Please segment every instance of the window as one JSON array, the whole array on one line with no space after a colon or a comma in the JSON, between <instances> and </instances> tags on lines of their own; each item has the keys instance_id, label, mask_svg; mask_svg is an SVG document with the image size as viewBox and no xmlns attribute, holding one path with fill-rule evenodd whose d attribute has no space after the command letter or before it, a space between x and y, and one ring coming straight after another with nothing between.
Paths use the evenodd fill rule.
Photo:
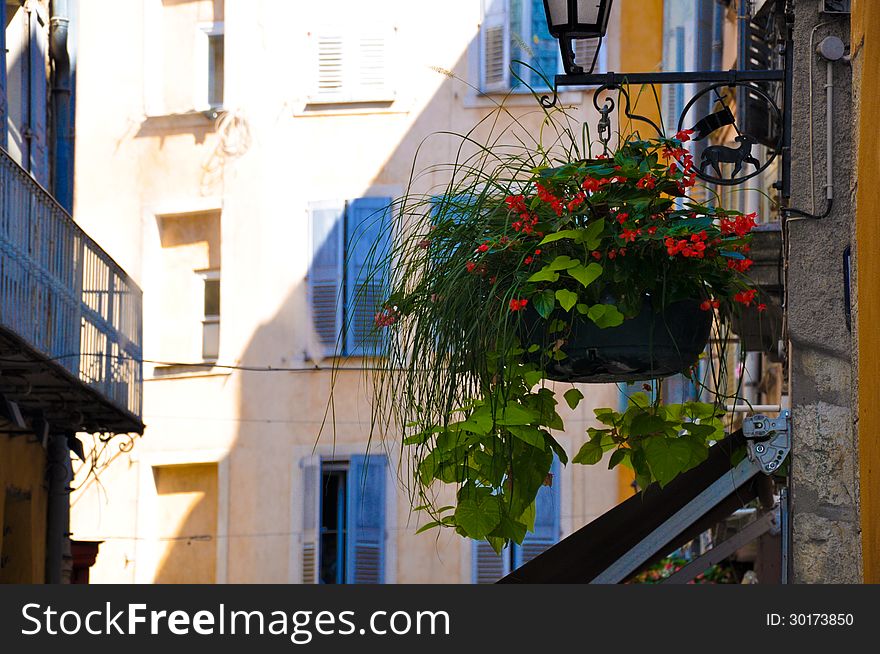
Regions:
<instances>
[{"instance_id":1,"label":"window","mask_svg":"<svg viewBox=\"0 0 880 654\"><path fill-rule=\"evenodd\" d=\"M536 500L536 513L535 530L527 534L521 545L513 545L505 548L499 556L486 541L477 541L473 543L472 577L473 583L494 583L511 571L523 565L545 551L559 540L561 527L560 522L561 507L560 484L560 463L555 457L551 470L553 477L553 486L544 486L539 490Z\"/></svg>"},{"instance_id":2,"label":"window","mask_svg":"<svg viewBox=\"0 0 880 654\"><path fill-rule=\"evenodd\" d=\"M535 90L548 88L544 76L552 83L554 76L563 71L558 41L550 35L547 25L543 0L483 0L483 20L480 32L480 90L484 92L505 92L524 83ZM583 40L575 40L575 60L587 69L596 57L597 40ZM597 64L597 70L604 67L601 60Z\"/></svg>"},{"instance_id":3,"label":"window","mask_svg":"<svg viewBox=\"0 0 880 654\"><path fill-rule=\"evenodd\" d=\"M0 44L5 65L0 77L0 144L20 165L31 173L38 182L45 186L49 185L49 171L47 137L47 86L46 63L48 48L48 17L44 8L37 3L29 3L25 6L17 0L1 0L0 8L4 9L3 32Z\"/></svg>"},{"instance_id":4,"label":"window","mask_svg":"<svg viewBox=\"0 0 880 654\"><path fill-rule=\"evenodd\" d=\"M212 270L200 273L203 279L204 287L204 314L203 321L202 358L207 361L216 361L219 355L220 315L220 270Z\"/></svg>"},{"instance_id":5,"label":"window","mask_svg":"<svg viewBox=\"0 0 880 654\"><path fill-rule=\"evenodd\" d=\"M312 239L312 260L308 276L313 323L325 357L338 353L354 356L372 356L378 353L381 345L374 327L374 320L385 291L385 279L374 275L368 276L366 270L370 261L387 250L390 244L390 206L392 199L388 197L370 197L357 199L344 203L313 203L310 208Z\"/></svg>"},{"instance_id":6,"label":"window","mask_svg":"<svg viewBox=\"0 0 880 654\"><path fill-rule=\"evenodd\" d=\"M202 27L199 39L197 56L205 59L198 65L203 78L200 83L202 98L197 98L196 103L197 109L206 106L214 109L221 108L224 103L224 28L222 23L214 23Z\"/></svg>"},{"instance_id":7,"label":"window","mask_svg":"<svg viewBox=\"0 0 880 654\"><path fill-rule=\"evenodd\" d=\"M208 112L222 108L227 100L225 74L224 0L144 0L144 93L145 111L148 116L160 116L191 113L195 111Z\"/></svg>"},{"instance_id":8,"label":"window","mask_svg":"<svg viewBox=\"0 0 880 654\"><path fill-rule=\"evenodd\" d=\"M158 215L157 222L160 250L156 252L155 279L145 317L149 321L148 330L156 334L155 345L158 360L170 362L190 362L200 358L207 363L215 362L219 356L221 297L221 210L209 210L196 212Z\"/></svg>"},{"instance_id":9,"label":"window","mask_svg":"<svg viewBox=\"0 0 880 654\"><path fill-rule=\"evenodd\" d=\"M312 457L302 462L305 504L302 549L302 579L304 583L348 584L363 583L384 583L385 570L387 528L385 520L388 476L386 456L382 455L357 455L345 459Z\"/></svg>"},{"instance_id":10,"label":"window","mask_svg":"<svg viewBox=\"0 0 880 654\"><path fill-rule=\"evenodd\" d=\"M392 49L394 31L383 28L360 27L356 28L337 27L324 29L311 34L311 43L313 82L307 101L311 104L370 102L390 103L395 99L395 93L392 82L391 65L394 60Z\"/></svg>"}]
</instances>

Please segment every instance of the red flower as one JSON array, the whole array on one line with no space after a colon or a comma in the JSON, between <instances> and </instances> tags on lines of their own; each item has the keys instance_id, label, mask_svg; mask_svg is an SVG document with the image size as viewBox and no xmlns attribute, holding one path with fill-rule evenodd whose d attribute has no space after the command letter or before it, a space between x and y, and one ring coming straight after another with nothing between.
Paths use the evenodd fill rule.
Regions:
<instances>
[{"instance_id":1,"label":"red flower","mask_svg":"<svg viewBox=\"0 0 880 654\"><path fill-rule=\"evenodd\" d=\"M711 308L711 301L709 300L704 300L700 305L700 309L703 311L709 311Z\"/></svg>"},{"instance_id":2,"label":"red flower","mask_svg":"<svg viewBox=\"0 0 880 654\"><path fill-rule=\"evenodd\" d=\"M540 255L542 251L540 249L536 249L534 253L535 256L539 256Z\"/></svg>"},{"instance_id":3,"label":"red flower","mask_svg":"<svg viewBox=\"0 0 880 654\"><path fill-rule=\"evenodd\" d=\"M655 226L651 226L647 228L647 233L650 235L654 235L656 232L658 228Z\"/></svg>"},{"instance_id":4,"label":"red flower","mask_svg":"<svg viewBox=\"0 0 880 654\"><path fill-rule=\"evenodd\" d=\"M533 262L533 258L532 256L528 256L524 259L524 263L527 265L531 264Z\"/></svg>"},{"instance_id":5,"label":"red flower","mask_svg":"<svg viewBox=\"0 0 880 654\"><path fill-rule=\"evenodd\" d=\"M680 141L685 142L689 141L691 136L696 130L690 129L688 130L682 130L676 133L675 139Z\"/></svg>"},{"instance_id":6,"label":"red flower","mask_svg":"<svg viewBox=\"0 0 880 654\"><path fill-rule=\"evenodd\" d=\"M624 213L619 213L617 217L618 221L621 225L624 224L629 217L628 213L622 212Z\"/></svg>"},{"instance_id":7,"label":"red flower","mask_svg":"<svg viewBox=\"0 0 880 654\"><path fill-rule=\"evenodd\" d=\"M649 172L637 182L636 185L637 188L646 189L654 189L656 182L655 178Z\"/></svg>"},{"instance_id":8,"label":"red flower","mask_svg":"<svg viewBox=\"0 0 880 654\"><path fill-rule=\"evenodd\" d=\"M611 260L615 259L617 255L616 251L614 249L610 249L607 254L608 258Z\"/></svg>"},{"instance_id":9,"label":"red flower","mask_svg":"<svg viewBox=\"0 0 880 654\"><path fill-rule=\"evenodd\" d=\"M477 247L477 252L484 253L488 251L490 246L486 243L484 243Z\"/></svg>"},{"instance_id":10,"label":"red flower","mask_svg":"<svg viewBox=\"0 0 880 654\"><path fill-rule=\"evenodd\" d=\"M635 241L637 237L642 233L640 229L631 230L625 227L620 234L620 238L625 242L631 242Z\"/></svg>"},{"instance_id":11,"label":"red flower","mask_svg":"<svg viewBox=\"0 0 880 654\"><path fill-rule=\"evenodd\" d=\"M758 291L754 289L749 289L749 290L738 292L734 297L734 301L738 302L746 306L750 306L754 299Z\"/></svg>"},{"instance_id":12,"label":"red flower","mask_svg":"<svg viewBox=\"0 0 880 654\"><path fill-rule=\"evenodd\" d=\"M768 306L764 303L761 303L757 305L757 310L760 312L766 311L767 307Z\"/></svg>"},{"instance_id":13,"label":"red flower","mask_svg":"<svg viewBox=\"0 0 880 654\"><path fill-rule=\"evenodd\" d=\"M593 251L591 254L591 255L594 259L599 260L602 258L602 254L601 253L597 251Z\"/></svg>"},{"instance_id":14,"label":"red flower","mask_svg":"<svg viewBox=\"0 0 880 654\"><path fill-rule=\"evenodd\" d=\"M561 215L563 206L561 200L540 183L536 183L537 195L543 201L551 205L551 207L558 216Z\"/></svg>"},{"instance_id":15,"label":"red flower","mask_svg":"<svg viewBox=\"0 0 880 654\"><path fill-rule=\"evenodd\" d=\"M511 311L518 311L524 309L528 303L528 299L511 299L509 305Z\"/></svg>"},{"instance_id":16,"label":"red flower","mask_svg":"<svg viewBox=\"0 0 880 654\"><path fill-rule=\"evenodd\" d=\"M468 261L465 265L467 272L472 273L476 267L476 263Z\"/></svg>"}]
</instances>

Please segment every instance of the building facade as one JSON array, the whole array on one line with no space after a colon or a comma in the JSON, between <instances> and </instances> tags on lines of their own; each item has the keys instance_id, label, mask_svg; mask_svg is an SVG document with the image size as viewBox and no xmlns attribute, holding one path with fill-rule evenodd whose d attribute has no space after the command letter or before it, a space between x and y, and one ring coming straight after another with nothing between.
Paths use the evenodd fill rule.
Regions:
<instances>
[{"instance_id":1,"label":"building facade","mask_svg":"<svg viewBox=\"0 0 880 654\"><path fill-rule=\"evenodd\" d=\"M501 557L445 531L415 534L420 523L397 473L408 468L396 434L370 435L369 351L343 329L361 307L335 301L357 275L357 252L346 252L347 235L360 229L362 219L404 192L413 171L453 161L458 142L438 132L465 133L504 102L510 114L537 134L543 114L515 78L541 83L515 60L528 59L552 76L559 64L556 44L545 32L542 3L529 0L451 0L438 11L404 0L326 5L275 0L135 0L106 11L106 2L82 3L78 53L76 210L144 288L145 433L130 452L114 452L98 477L80 483L73 502L74 530L84 538L103 541L91 578L92 582L488 582L602 513L633 490L605 467L567 466L540 498L543 520L530 540ZM617 3L602 65L620 71L659 67L662 2L643 3L640 21ZM568 429L559 440L576 451L596 407L618 405L616 386L592 386L577 411L563 416ZM579 119L596 124L588 92L565 92L561 99ZM414 190L429 193L443 188L447 174L438 170L418 177ZM637 54L620 46L626 33L648 44ZM334 362L338 343L346 357Z\"/></svg>"},{"instance_id":2,"label":"building facade","mask_svg":"<svg viewBox=\"0 0 880 654\"><path fill-rule=\"evenodd\" d=\"M113 435L142 433L141 410L140 291L123 269L71 219L73 114L70 82L76 72L68 37L76 23L67 2L4 1L0 6L4 20L0 26L0 583L56 583L87 578L88 556L99 544L70 538L69 505L72 454L85 459L84 443L112 440Z\"/></svg>"}]
</instances>

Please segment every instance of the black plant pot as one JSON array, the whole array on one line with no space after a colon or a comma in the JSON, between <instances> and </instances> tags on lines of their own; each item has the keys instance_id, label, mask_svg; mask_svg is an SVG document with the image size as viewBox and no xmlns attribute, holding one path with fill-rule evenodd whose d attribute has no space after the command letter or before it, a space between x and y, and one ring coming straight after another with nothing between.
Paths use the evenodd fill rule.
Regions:
<instances>
[{"instance_id":1,"label":"black plant pot","mask_svg":"<svg viewBox=\"0 0 880 654\"><path fill-rule=\"evenodd\" d=\"M560 349L568 356L561 361L553 361L546 358L534 359L543 365L548 378L555 381L595 383L630 382L665 377L680 373L694 365L708 343L712 320L712 312L701 310L699 300L686 300L672 303L659 312L652 307L650 299L646 298L644 307L638 315L625 321L618 327L600 328L585 316L576 313L572 329ZM550 321L543 320L533 309L525 312L522 320L523 342L542 345L542 349L555 342L559 335L547 333Z\"/></svg>"}]
</instances>

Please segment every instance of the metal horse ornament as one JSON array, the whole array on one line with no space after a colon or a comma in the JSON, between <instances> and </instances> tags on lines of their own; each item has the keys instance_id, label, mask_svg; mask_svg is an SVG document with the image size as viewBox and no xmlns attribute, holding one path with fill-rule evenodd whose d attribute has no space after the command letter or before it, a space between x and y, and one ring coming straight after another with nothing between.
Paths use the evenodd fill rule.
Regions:
<instances>
[{"instance_id":1,"label":"metal horse ornament","mask_svg":"<svg viewBox=\"0 0 880 654\"><path fill-rule=\"evenodd\" d=\"M761 162L752 155L752 146L758 142L755 138L747 134L740 134L734 140L740 144L739 148L733 148L721 145L715 145L705 148L702 153L699 169L701 174L705 174L706 167L711 165L717 178L722 178L721 163L735 164L729 179L735 179L742 170L744 164L751 164L758 170L761 166Z\"/></svg>"}]
</instances>

